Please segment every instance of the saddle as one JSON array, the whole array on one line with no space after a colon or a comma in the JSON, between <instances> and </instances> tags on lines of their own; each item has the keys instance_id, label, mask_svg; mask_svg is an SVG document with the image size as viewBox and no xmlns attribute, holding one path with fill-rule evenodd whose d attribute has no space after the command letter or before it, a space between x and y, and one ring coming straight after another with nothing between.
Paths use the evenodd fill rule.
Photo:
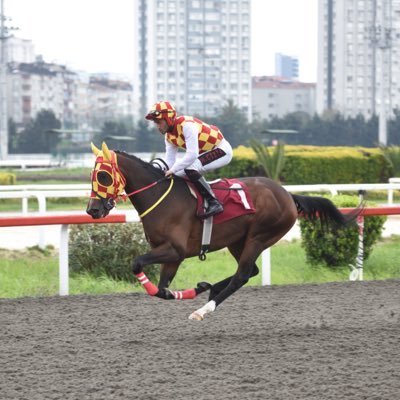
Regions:
<instances>
[{"instance_id":1,"label":"saddle","mask_svg":"<svg viewBox=\"0 0 400 400\"><path fill-rule=\"evenodd\" d=\"M203 229L201 246L199 255L199 259L203 262L206 258L206 254L209 250L213 224L219 224L246 214L252 214L256 212L251 197L245 184L237 179L228 179L224 178L209 183L217 199L223 204L224 210L222 213L210 217L204 220L200 218L203 223ZM197 200L197 215L201 214L205 207L203 198L192 183L188 180L185 180L192 194Z\"/></svg>"},{"instance_id":2,"label":"saddle","mask_svg":"<svg viewBox=\"0 0 400 400\"><path fill-rule=\"evenodd\" d=\"M209 182L209 183L216 197L220 201L224 208L223 212L214 216L213 221L214 224L219 224L240 216L248 214L252 214L256 212L251 197L245 184L237 179L230 179L224 178ZM192 183L190 181L186 180L192 194L197 200L197 214L201 213L205 207L203 198Z\"/></svg>"}]
</instances>

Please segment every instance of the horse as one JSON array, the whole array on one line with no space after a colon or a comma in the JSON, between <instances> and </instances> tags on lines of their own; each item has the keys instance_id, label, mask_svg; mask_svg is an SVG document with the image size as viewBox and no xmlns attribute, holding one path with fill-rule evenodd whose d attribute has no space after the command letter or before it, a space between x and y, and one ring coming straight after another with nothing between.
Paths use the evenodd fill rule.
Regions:
<instances>
[{"instance_id":1,"label":"horse","mask_svg":"<svg viewBox=\"0 0 400 400\"><path fill-rule=\"evenodd\" d=\"M340 227L346 227L355 219L354 215L342 214L330 200L322 197L290 194L278 183L265 177L255 177L237 178L247 188L255 208L255 213L243 215L214 226L209 251L211 252L227 248L237 262L237 271L231 276L214 284L202 282L195 288L179 291L172 291L168 288L174 278L181 263L187 258L198 255L201 244L203 223L196 215L196 200L191 193L185 180L175 176L166 178L161 169L137 157L118 150L112 152L103 141L101 150L92 144L92 149L96 157L95 166L92 172L92 193L85 211L95 219L106 217L121 197L129 199L139 215L151 250L135 258L132 263L132 271L143 285L148 294L164 299L191 299L203 292L209 290L208 302L204 306L190 314L189 319L196 320L203 320L206 314L213 312L226 299L247 283L249 279L260 272L255 262L262 252L280 240L293 226L300 215L313 220L320 219L322 224ZM151 264L161 264L158 287L149 281L144 272L144 267Z\"/></svg>"}]
</instances>

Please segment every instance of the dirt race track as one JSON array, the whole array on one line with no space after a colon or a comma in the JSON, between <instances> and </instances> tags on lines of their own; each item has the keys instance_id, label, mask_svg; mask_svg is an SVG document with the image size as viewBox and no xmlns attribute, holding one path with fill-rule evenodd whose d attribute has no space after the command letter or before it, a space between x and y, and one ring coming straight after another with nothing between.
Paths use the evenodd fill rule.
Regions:
<instances>
[{"instance_id":1,"label":"dirt race track","mask_svg":"<svg viewBox=\"0 0 400 400\"><path fill-rule=\"evenodd\" d=\"M301 399L314 400L335 399L400 399L400 281L356 282L315 285L244 288L223 304L202 322L188 321L188 315L207 301L205 294L192 301L164 301L140 294L99 296L80 296L0 300L0 399L44 400L49 399L199 399Z\"/></svg>"}]
</instances>

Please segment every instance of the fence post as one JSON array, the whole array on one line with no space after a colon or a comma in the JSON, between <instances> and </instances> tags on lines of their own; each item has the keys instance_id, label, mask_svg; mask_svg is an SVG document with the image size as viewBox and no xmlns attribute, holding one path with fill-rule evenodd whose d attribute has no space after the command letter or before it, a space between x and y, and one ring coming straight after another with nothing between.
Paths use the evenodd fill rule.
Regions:
<instances>
[{"instance_id":1,"label":"fence post","mask_svg":"<svg viewBox=\"0 0 400 400\"><path fill-rule=\"evenodd\" d=\"M28 198L29 194L24 189L23 193L27 193L27 195L23 197L22 198L22 212L24 215L28 214Z\"/></svg>"},{"instance_id":2,"label":"fence post","mask_svg":"<svg viewBox=\"0 0 400 400\"><path fill-rule=\"evenodd\" d=\"M61 225L60 237L59 260L59 295L64 296L69 294L69 264L68 247L69 233L68 229L70 225L66 224Z\"/></svg>"},{"instance_id":3,"label":"fence post","mask_svg":"<svg viewBox=\"0 0 400 400\"><path fill-rule=\"evenodd\" d=\"M363 280L363 271L364 249L364 215L357 215L358 237L358 250L356 260L356 266L350 265L352 271L350 274L349 280L354 281L358 280L361 281ZM363 190L359 190L359 195L360 203L363 202L366 191Z\"/></svg>"},{"instance_id":4,"label":"fence post","mask_svg":"<svg viewBox=\"0 0 400 400\"><path fill-rule=\"evenodd\" d=\"M388 205L393 205L393 189L388 189Z\"/></svg>"},{"instance_id":5,"label":"fence post","mask_svg":"<svg viewBox=\"0 0 400 400\"><path fill-rule=\"evenodd\" d=\"M45 195L41 193L37 193L36 195L38 203L38 207L39 213L44 214L46 213L46 197ZM45 234L46 230L44 226L40 226L39 229L39 242L38 244L40 249L45 249L46 245Z\"/></svg>"},{"instance_id":6,"label":"fence post","mask_svg":"<svg viewBox=\"0 0 400 400\"><path fill-rule=\"evenodd\" d=\"M271 285L271 258L270 247L262 252L262 286L269 285L267 286Z\"/></svg>"}]
</instances>

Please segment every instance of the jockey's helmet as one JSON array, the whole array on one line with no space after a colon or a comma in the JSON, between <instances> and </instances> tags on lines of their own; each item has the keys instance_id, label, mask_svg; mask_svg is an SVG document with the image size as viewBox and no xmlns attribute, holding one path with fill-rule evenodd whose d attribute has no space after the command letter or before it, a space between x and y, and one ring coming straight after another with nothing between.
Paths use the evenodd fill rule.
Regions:
<instances>
[{"instance_id":1,"label":"jockey's helmet","mask_svg":"<svg viewBox=\"0 0 400 400\"><path fill-rule=\"evenodd\" d=\"M145 118L148 120L152 120L153 121L159 119L164 119L167 123L168 126L173 126L176 115L176 111L173 105L170 103L166 101L162 101L155 103L151 108L151 109L148 113Z\"/></svg>"}]
</instances>

